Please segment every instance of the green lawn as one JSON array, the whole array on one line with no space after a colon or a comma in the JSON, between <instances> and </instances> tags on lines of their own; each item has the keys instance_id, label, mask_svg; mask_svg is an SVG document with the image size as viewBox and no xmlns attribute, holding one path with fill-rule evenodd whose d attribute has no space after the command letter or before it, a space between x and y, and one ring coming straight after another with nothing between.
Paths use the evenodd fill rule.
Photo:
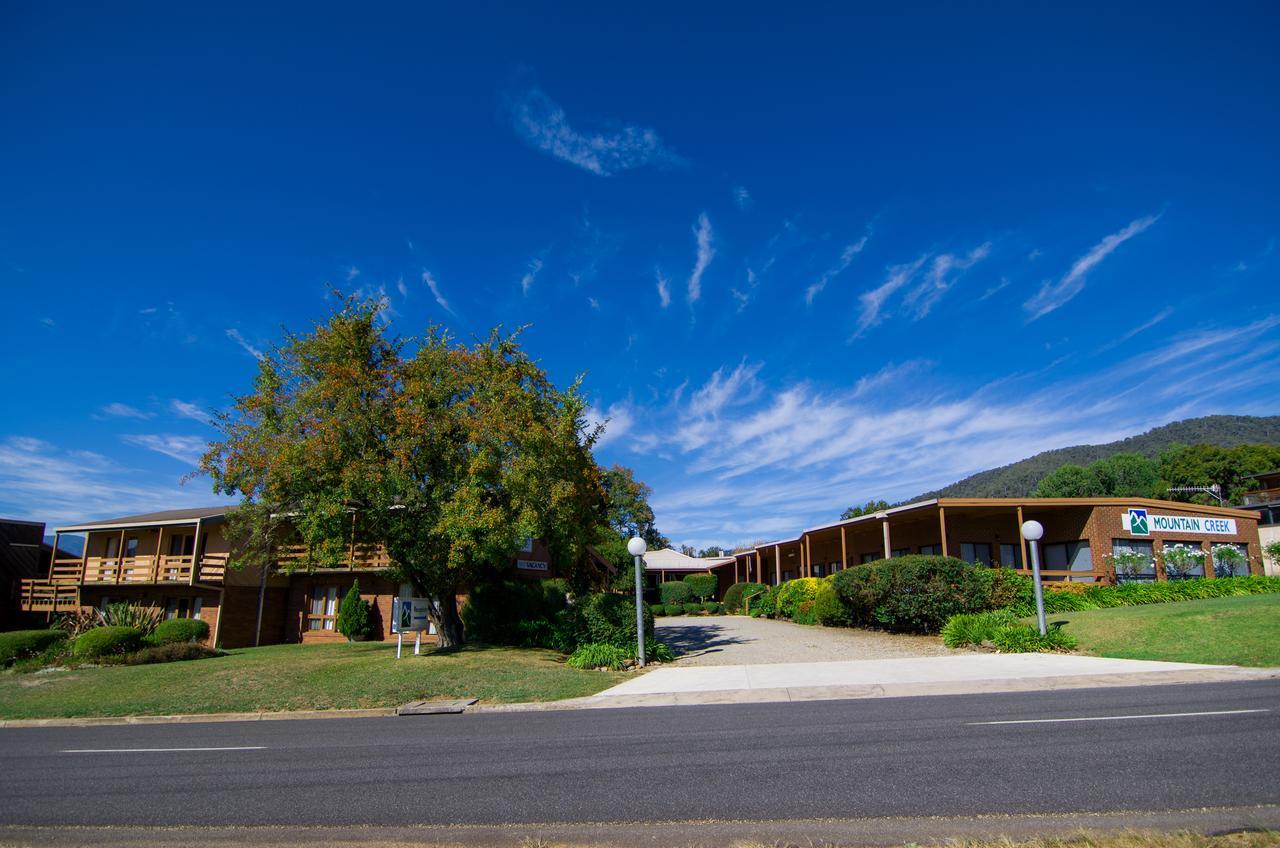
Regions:
<instances>
[{"instance_id":1,"label":"green lawn","mask_svg":"<svg viewBox=\"0 0 1280 848\"><path fill-rule=\"evenodd\" d=\"M120 666L35 673L0 672L0 718L74 717L383 707L399 705L415 699L479 698L482 703L546 701L591 695L623 680L626 674L571 669L556 652L534 649L469 647L457 652L414 656L408 646L403 659L396 661L394 643L283 645L229 651L227 656L194 661L138 666Z\"/></svg>"},{"instance_id":2,"label":"green lawn","mask_svg":"<svg viewBox=\"0 0 1280 848\"><path fill-rule=\"evenodd\" d=\"M1051 622L1065 622L1066 631L1077 638L1081 650L1095 655L1122 658L1252 666L1280 666L1280 594L1233 597L1052 614L1047 618Z\"/></svg>"}]
</instances>

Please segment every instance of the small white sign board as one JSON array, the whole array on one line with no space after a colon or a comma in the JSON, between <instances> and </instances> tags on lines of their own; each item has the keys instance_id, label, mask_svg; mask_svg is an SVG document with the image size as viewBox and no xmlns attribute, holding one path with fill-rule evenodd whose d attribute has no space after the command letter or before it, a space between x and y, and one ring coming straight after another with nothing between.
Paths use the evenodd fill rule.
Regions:
<instances>
[{"instance_id":1,"label":"small white sign board","mask_svg":"<svg viewBox=\"0 0 1280 848\"><path fill-rule=\"evenodd\" d=\"M428 615L432 605L429 598L396 598L393 602L392 631L397 634L397 660L401 655L404 633L409 632L415 633L414 655L420 654L422 632L435 633L434 628Z\"/></svg>"}]
</instances>

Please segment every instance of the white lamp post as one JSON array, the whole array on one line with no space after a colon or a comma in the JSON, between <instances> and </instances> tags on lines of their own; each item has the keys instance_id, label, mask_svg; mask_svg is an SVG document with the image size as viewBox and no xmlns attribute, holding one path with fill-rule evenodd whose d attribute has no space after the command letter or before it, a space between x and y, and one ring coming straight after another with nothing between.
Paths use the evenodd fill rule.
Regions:
<instances>
[{"instance_id":1,"label":"white lamp post","mask_svg":"<svg viewBox=\"0 0 1280 848\"><path fill-rule=\"evenodd\" d=\"M1039 632L1042 636L1047 634L1040 569L1038 542L1042 537L1044 532L1043 526L1037 521L1028 520L1023 523L1020 528L1022 537L1030 543L1030 551L1033 574L1033 585Z\"/></svg>"},{"instance_id":2,"label":"white lamp post","mask_svg":"<svg viewBox=\"0 0 1280 848\"><path fill-rule=\"evenodd\" d=\"M627 550L634 557L635 565L635 595L638 651L637 658L639 667L644 668L646 663L645 652L642 582L643 556L648 548L643 538L636 536L628 541Z\"/></svg>"}]
</instances>

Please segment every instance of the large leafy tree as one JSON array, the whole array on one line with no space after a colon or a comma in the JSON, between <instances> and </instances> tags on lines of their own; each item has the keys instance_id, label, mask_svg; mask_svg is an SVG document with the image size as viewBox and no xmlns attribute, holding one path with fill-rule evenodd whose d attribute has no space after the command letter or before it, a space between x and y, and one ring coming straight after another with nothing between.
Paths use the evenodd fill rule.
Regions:
<instances>
[{"instance_id":1,"label":"large leafy tree","mask_svg":"<svg viewBox=\"0 0 1280 848\"><path fill-rule=\"evenodd\" d=\"M841 520L846 520L866 515L874 514L891 508L890 504L886 501L882 500L873 500L867 502L861 506L852 506L844 510L841 516Z\"/></svg>"},{"instance_id":2,"label":"large leafy tree","mask_svg":"<svg viewBox=\"0 0 1280 848\"><path fill-rule=\"evenodd\" d=\"M1171 487L1219 485L1227 503L1239 503L1241 495L1255 484L1248 476L1280 469L1280 445L1266 444L1248 444L1227 448L1204 444L1174 446L1167 449L1160 455L1160 475L1165 486ZM1172 498L1212 504L1218 503L1211 496L1178 494Z\"/></svg>"},{"instance_id":3,"label":"large leafy tree","mask_svg":"<svg viewBox=\"0 0 1280 848\"><path fill-rule=\"evenodd\" d=\"M378 304L350 301L307 334L290 334L261 362L254 389L216 419L223 437L212 445L200 463L218 491L243 497L229 523L244 562L262 562L286 528L320 566L341 562L353 536L386 547L396 576L435 601L431 616L443 647L461 644L464 637L455 601L460 591L505 567L525 537L542 538L560 571L581 585L590 579L586 547L605 518L604 489L590 450L600 432L587 427L578 383L560 391L519 347L516 336L494 332L485 340L464 346L436 327L418 339L390 340L378 318Z\"/></svg>"}]
</instances>

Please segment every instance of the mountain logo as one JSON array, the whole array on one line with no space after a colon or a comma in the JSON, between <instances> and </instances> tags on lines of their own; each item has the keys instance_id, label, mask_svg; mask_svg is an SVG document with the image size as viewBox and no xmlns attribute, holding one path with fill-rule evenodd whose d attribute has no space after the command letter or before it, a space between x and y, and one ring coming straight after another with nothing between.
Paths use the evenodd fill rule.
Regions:
<instances>
[{"instance_id":1,"label":"mountain logo","mask_svg":"<svg viewBox=\"0 0 1280 848\"><path fill-rule=\"evenodd\" d=\"M1128 510L1128 528L1130 533L1134 535L1149 535L1149 523L1147 511L1144 509L1136 509L1132 508Z\"/></svg>"}]
</instances>

